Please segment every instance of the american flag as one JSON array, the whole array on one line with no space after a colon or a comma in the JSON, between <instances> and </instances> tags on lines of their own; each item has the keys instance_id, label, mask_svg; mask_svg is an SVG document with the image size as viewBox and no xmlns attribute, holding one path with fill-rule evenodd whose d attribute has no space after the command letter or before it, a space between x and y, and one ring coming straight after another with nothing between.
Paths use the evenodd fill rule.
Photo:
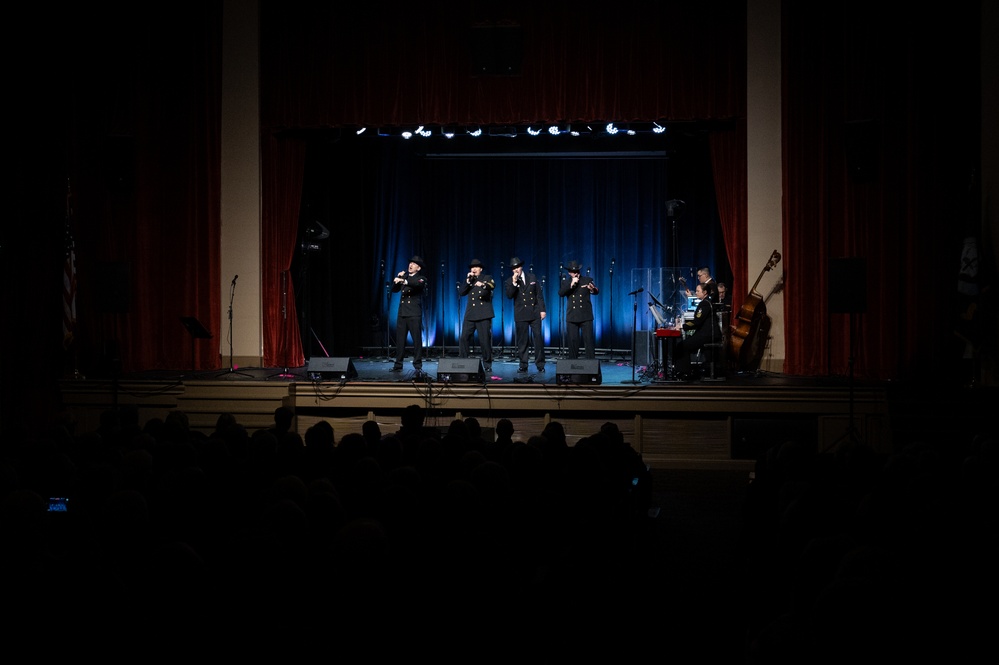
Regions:
<instances>
[{"instance_id":1,"label":"american flag","mask_svg":"<svg viewBox=\"0 0 999 665\"><path fill-rule=\"evenodd\" d=\"M72 219L72 206L70 185L67 181L65 230L65 255L63 281L63 343L64 349L69 349L73 342L77 319L76 314L76 303L77 281L75 258L75 242L73 237L71 225Z\"/></svg>"}]
</instances>

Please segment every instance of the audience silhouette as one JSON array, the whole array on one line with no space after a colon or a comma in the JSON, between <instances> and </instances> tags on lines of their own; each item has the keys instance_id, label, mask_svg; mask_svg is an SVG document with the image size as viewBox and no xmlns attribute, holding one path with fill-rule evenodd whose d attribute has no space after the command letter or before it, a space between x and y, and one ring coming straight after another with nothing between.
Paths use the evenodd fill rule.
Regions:
<instances>
[{"instance_id":1,"label":"audience silhouette","mask_svg":"<svg viewBox=\"0 0 999 665\"><path fill-rule=\"evenodd\" d=\"M501 418L486 437L476 418L454 419L445 433L426 425L426 409L414 404L402 411L399 430L385 435L374 420L337 440L330 422L318 419L300 436L290 426L293 414L278 408L274 426L249 433L231 414L222 414L210 435L193 432L183 411L139 425L133 410L109 410L94 431L74 434L61 423L4 443L0 468L2 563L9 576L7 599L25 621L71 607L75 629L102 632L111 620L124 631L172 630L200 636L223 615L249 633L292 627L336 625L340 630L390 630L386 612L409 606L408 628L480 631L522 615L520 641L537 646L535 662L559 662L575 650L541 629L541 617L579 638L596 613L640 613L649 567L635 563L652 561L650 530L656 494L651 470L612 422L569 443L564 423L552 420L541 431L515 441L513 421ZM746 487L742 525L743 597L744 663L845 662L860 655L890 661L930 655L960 661L982 645L992 626L974 601L995 591L997 460L995 437L980 435L960 446L913 442L891 455L879 455L859 443L820 453L813 444L791 440L775 443L757 463L754 481ZM48 511L48 497L68 497L68 511ZM104 613L84 607L97 598Z\"/></svg>"}]
</instances>

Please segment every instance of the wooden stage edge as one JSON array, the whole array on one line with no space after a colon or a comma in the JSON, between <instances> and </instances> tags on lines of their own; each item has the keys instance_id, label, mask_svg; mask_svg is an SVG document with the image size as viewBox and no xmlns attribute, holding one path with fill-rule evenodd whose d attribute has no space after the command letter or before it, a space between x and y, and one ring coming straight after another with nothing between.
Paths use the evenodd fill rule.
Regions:
<instances>
[{"instance_id":1,"label":"wooden stage edge","mask_svg":"<svg viewBox=\"0 0 999 665\"><path fill-rule=\"evenodd\" d=\"M908 390L904 399L893 398L890 384L852 384L843 380L789 378L771 374L687 383L631 382L631 366L607 365L600 385L558 382L553 364L545 374L517 375L515 363L496 369L491 377L477 384L439 381L432 363L424 375L388 372L389 365L361 366L358 378L344 381L311 380L303 370L253 368L171 376L167 373L112 379L71 378L60 381L63 406L79 432L96 430L103 410L128 404L137 408L141 424L177 409L186 412L192 429L209 435L221 413L230 413L251 432L271 426L276 407L288 406L296 410L295 429L301 434L321 419L333 425L337 440L347 433L360 432L364 421L376 420L383 434L397 431L403 409L415 403L426 408L427 424L445 430L454 418L477 417L486 436L491 436L497 420L507 418L514 423L515 439L526 440L554 420L564 425L570 445L595 432L607 421L616 424L627 440L653 468L750 468L772 444L791 439L814 443L824 453L857 442L887 454L912 436L947 431L947 419L924 418L941 410L939 403L929 409ZM962 412L977 408L965 402Z\"/></svg>"}]
</instances>

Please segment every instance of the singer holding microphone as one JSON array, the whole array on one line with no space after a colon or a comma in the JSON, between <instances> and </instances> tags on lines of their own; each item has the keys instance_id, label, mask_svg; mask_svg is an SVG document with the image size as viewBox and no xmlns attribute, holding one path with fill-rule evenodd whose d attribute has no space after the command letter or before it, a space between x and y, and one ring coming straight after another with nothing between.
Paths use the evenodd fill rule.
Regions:
<instances>
[{"instance_id":1,"label":"singer holding microphone","mask_svg":"<svg viewBox=\"0 0 999 665\"><path fill-rule=\"evenodd\" d=\"M543 335L542 322L546 316L546 309L543 290L534 273L523 271L524 262L516 256L509 261L513 273L504 283L505 296L514 301L515 330L519 361L518 373L526 373L528 368L528 356L529 336L533 334L536 368L539 373L545 373L545 347Z\"/></svg>"},{"instance_id":2,"label":"singer holding microphone","mask_svg":"<svg viewBox=\"0 0 999 665\"><path fill-rule=\"evenodd\" d=\"M492 322L495 315L492 299L495 283L492 276L483 274L484 267L480 259L473 259L469 265L469 272L459 291L459 296L467 296L462 329L459 341L459 357L468 359L473 336L477 331L482 354L483 368L485 372L492 372Z\"/></svg>"},{"instance_id":3,"label":"singer holding microphone","mask_svg":"<svg viewBox=\"0 0 999 665\"><path fill-rule=\"evenodd\" d=\"M396 329L396 350L395 361L391 371L398 372L402 370L407 338L407 334L411 336L413 341L413 367L418 372L422 372L422 298L428 289L428 280L420 273L426 264L420 256L414 255L410 260L407 271L401 271L394 277L390 292L401 292L398 310Z\"/></svg>"},{"instance_id":4,"label":"singer holding microphone","mask_svg":"<svg viewBox=\"0 0 999 665\"><path fill-rule=\"evenodd\" d=\"M567 310L565 316L568 347L567 351L569 359L577 359L578 355L581 335L584 349L584 359L595 359L595 349L594 316L590 296L599 294L599 289L590 277L581 275L581 265L577 260L571 260L566 266L568 277L562 279L559 290L559 296L567 298Z\"/></svg>"}]
</instances>

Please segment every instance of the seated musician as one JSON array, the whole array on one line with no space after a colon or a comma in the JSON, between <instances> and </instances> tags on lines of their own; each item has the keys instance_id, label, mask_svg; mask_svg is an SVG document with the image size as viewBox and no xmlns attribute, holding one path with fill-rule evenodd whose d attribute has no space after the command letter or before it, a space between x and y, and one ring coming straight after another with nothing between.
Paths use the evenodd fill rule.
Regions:
<instances>
[{"instance_id":1,"label":"seated musician","mask_svg":"<svg viewBox=\"0 0 999 665\"><path fill-rule=\"evenodd\" d=\"M722 342L722 331L717 318L714 314L714 307L708 295L707 287L703 284L697 284L695 291L695 296L700 299L693 318L677 326L682 332L683 336L676 346L676 356L675 365L680 379L689 380L693 378L691 371L691 356L707 344L718 343Z\"/></svg>"}]
</instances>

